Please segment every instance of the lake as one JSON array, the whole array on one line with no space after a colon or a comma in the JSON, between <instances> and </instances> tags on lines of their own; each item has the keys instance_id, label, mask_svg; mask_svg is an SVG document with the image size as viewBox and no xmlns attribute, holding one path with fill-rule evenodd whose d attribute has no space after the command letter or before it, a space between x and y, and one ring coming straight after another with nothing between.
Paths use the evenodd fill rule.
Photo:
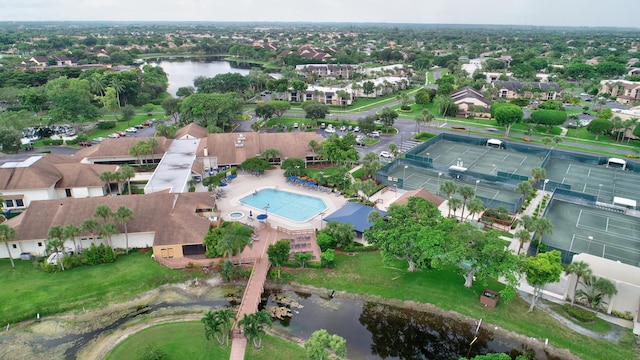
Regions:
<instances>
[{"instance_id":1,"label":"lake","mask_svg":"<svg viewBox=\"0 0 640 360\"><path fill-rule=\"evenodd\" d=\"M193 81L197 76L213 77L219 74L232 73L239 73L243 75L248 75L251 70L232 67L231 63L227 61L218 61L205 58L198 59L190 58L186 58L166 59L164 58L153 61L149 60L148 63L155 66L161 66L168 76L169 85L167 90L171 95L175 96L177 91L180 87L193 86Z\"/></svg>"},{"instance_id":2,"label":"lake","mask_svg":"<svg viewBox=\"0 0 640 360\"><path fill-rule=\"evenodd\" d=\"M501 352L509 354L512 358L526 351L534 351L525 344L513 339L497 335L485 326L481 326L474 341L477 326L436 314L359 300L339 298L321 297L317 295L286 291L286 296L303 306L302 308L291 307L293 317L284 321L275 320L273 326L278 327L291 335L304 340L308 339L315 330L326 329L329 333L339 335L346 339L348 358L359 359L438 359L449 360L467 356L472 357L489 353ZM535 355L537 359L558 359L539 350ZM271 295L267 302L262 302L262 306L267 305L278 306Z\"/></svg>"}]
</instances>

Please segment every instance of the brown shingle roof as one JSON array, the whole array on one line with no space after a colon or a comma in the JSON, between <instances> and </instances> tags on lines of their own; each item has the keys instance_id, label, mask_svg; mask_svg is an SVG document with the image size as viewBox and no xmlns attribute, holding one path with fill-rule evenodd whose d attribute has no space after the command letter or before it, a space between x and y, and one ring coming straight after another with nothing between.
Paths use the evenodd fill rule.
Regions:
<instances>
[{"instance_id":1,"label":"brown shingle roof","mask_svg":"<svg viewBox=\"0 0 640 360\"><path fill-rule=\"evenodd\" d=\"M420 197L424 199L433 203L437 208L446 200L433 194L424 188L420 188L415 190L409 191L402 195L399 199L394 202L396 204L404 205L408 204L409 198L412 197Z\"/></svg>"},{"instance_id":2,"label":"brown shingle roof","mask_svg":"<svg viewBox=\"0 0 640 360\"><path fill-rule=\"evenodd\" d=\"M56 187L61 188L83 187L94 186L101 186L105 184L100 178L100 174L104 172L115 172L119 169L118 165L104 165L90 164L71 163L67 164L58 164L53 166L63 175L61 180L57 183Z\"/></svg>"},{"instance_id":3,"label":"brown shingle roof","mask_svg":"<svg viewBox=\"0 0 640 360\"><path fill-rule=\"evenodd\" d=\"M208 132L206 128L198 124L194 123L190 123L190 124L179 129L176 133L174 137L177 139L179 139L186 135L189 135L195 138L207 138Z\"/></svg>"},{"instance_id":4,"label":"brown shingle roof","mask_svg":"<svg viewBox=\"0 0 640 360\"><path fill-rule=\"evenodd\" d=\"M42 157L29 166L23 167L0 167L0 191L5 190L30 189L39 189L48 188L54 185L61 179L63 175L54 165L65 163L72 163L77 161L74 157L50 154L34 155Z\"/></svg>"},{"instance_id":5,"label":"brown shingle roof","mask_svg":"<svg viewBox=\"0 0 640 360\"><path fill-rule=\"evenodd\" d=\"M98 205L105 204L115 211L121 205L127 206L133 210L135 218L127 223L128 233L145 232L155 232L154 245L201 243L210 226L210 221L203 217L197 216L195 212L199 205L213 203L209 193L199 193L157 193L145 195L137 195L111 196L96 198L69 198L31 202L29 209L11 220L10 225L14 227L17 233L17 240L27 240L46 239L50 228L55 225L62 225L71 224L80 226L84 220L91 217ZM123 232L123 225L115 225Z\"/></svg>"},{"instance_id":6,"label":"brown shingle roof","mask_svg":"<svg viewBox=\"0 0 640 360\"><path fill-rule=\"evenodd\" d=\"M89 158L93 159L97 158L129 156L129 149L141 141L148 141L150 138L140 137L124 137L115 139L108 138L103 140L100 144L85 148L77 152L75 156L79 158ZM164 154L171 144L172 140L164 137L155 137L158 143L158 146L154 148L154 155L160 155Z\"/></svg>"},{"instance_id":7,"label":"brown shingle roof","mask_svg":"<svg viewBox=\"0 0 640 360\"><path fill-rule=\"evenodd\" d=\"M248 158L254 157L268 149L277 149L281 154L281 159L290 158L297 158L304 159L309 151L308 146L309 141L313 139L320 143L325 139L322 136L311 132L301 132L297 133L229 133L209 134L207 138L200 142L197 153L198 157L204 157L204 148L207 147L209 156L217 156L217 164L228 165L239 164ZM236 147L236 143L240 134L244 135L245 139L242 141L243 147Z\"/></svg>"}]
</instances>

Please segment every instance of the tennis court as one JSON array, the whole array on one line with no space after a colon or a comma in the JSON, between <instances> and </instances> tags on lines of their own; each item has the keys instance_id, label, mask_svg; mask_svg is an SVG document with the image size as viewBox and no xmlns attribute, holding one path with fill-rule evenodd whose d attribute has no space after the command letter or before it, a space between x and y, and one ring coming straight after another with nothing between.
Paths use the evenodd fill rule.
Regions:
<instances>
[{"instance_id":1,"label":"tennis court","mask_svg":"<svg viewBox=\"0 0 640 360\"><path fill-rule=\"evenodd\" d=\"M389 172L388 176L395 177L402 179L404 176L404 189L409 190L424 188L434 194L439 194L439 188L442 183L447 180L453 180L459 186L470 185L476 190L476 196L484 198L485 206L490 206L487 202L495 201L511 203L516 203L522 196L518 193L495 186L486 184L481 181L477 183L471 184L461 181L458 179L449 177L447 172L439 172L435 170L413 166L409 165L406 169L402 166L398 166Z\"/></svg>"},{"instance_id":2,"label":"tennis court","mask_svg":"<svg viewBox=\"0 0 640 360\"><path fill-rule=\"evenodd\" d=\"M553 234L543 236L543 243L556 248L574 253L586 253L629 264L635 266L640 266L640 219L622 214L597 208L593 208L554 199L547 213L547 217L554 225Z\"/></svg>"},{"instance_id":3,"label":"tennis court","mask_svg":"<svg viewBox=\"0 0 640 360\"><path fill-rule=\"evenodd\" d=\"M626 171L616 168L608 168L603 165L592 165L577 163L566 160L562 160L555 158L551 158L546 167L547 174L547 178L553 181L571 185L571 191L586 193L597 197L600 202L612 204L614 196L634 200L640 203L640 194L637 189L640 189L640 178L637 174L630 171Z\"/></svg>"},{"instance_id":4,"label":"tennis court","mask_svg":"<svg viewBox=\"0 0 640 360\"><path fill-rule=\"evenodd\" d=\"M471 171L492 175L497 175L497 171L525 176L529 176L532 168L539 167L542 162L543 158L532 154L526 154L492 147L475 145L446 140L442 140L416 155L431 158L434 164L447 167L454 166L464 167Z\"/></svg>"}]
</instances>

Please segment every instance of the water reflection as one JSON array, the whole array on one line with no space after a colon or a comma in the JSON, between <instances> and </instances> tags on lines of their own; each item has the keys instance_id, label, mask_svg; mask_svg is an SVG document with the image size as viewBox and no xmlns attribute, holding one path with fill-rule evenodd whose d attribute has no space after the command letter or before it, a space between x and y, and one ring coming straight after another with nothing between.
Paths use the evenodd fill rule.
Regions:
<instances>
[{"instance_id":1,"label":"water reflection","mask_svg":"<svg viewBox=\"0 0 640 360\"><path fill-rule=\"evenodd\" d=\"M300 309L293 309L293 318L273 323L293 336L307 340L315 330L326 329L329 333L338 334L347 340L348 357L361 359L457 359L461 357L481 355L489 353L502 352L507 353L513 358L527 351L525 345L511 339L501 337L481 327L477 339L471 348L469 346L474 337L476 326L439 315L358 300L335 298L333 299L295 292L287 292L287 295L304 306ZM544 354L535 354L537 359L552 359ZM269 299L261 305L278 305Z\"/></svg>"},{"instance_id":2,"label":"water reflection","mask_svg":"<svg viewBox=\"0 0 640 360\"><path fill-rule=\"evenodd\" d=\"M207 58L191 59L193 58L178 58L174 59L158 59L155 61L149 61L149 64L161 66L168 76L169 86L167 90L171 95L175 96L178 89L181 87L193 86L193 81L197 76L213 77L219 74L232 73L239 73L243 75L248 75L251 69L242 69L237 67L237 63L233 64L227 61L218 61Z\"/></svg>"}]
</instances>

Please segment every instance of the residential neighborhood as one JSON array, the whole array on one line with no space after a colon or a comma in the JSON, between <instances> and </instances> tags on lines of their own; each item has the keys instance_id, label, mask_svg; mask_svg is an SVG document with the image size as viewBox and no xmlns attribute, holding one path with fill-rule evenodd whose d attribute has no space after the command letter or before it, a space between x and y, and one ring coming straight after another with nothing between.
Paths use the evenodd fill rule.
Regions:
<instances>
[{"instance_id":1,"label":"residential neighborhood","mask_svg":"<svg viewBox=\"0 0 640 360\"><path fill-rule=\"evenodd\" d=\"M9 310L0 312L6 335L0 335L0 357L11 356L22 347L6 347L9 338L60 316L105 318L96 311L120 306L147 314L155 321L161 317L155 309L167 292L168 314L205 334L201 347L221 358L250 358L263 347L286 351L285 358L314 358L308 348L320 329L344 347L330 350L338 358L446 358L479 359L494 353L518 358L625 359L637 354L640 331L640 199L635 188L640 185L640 84L637 31L612 29L605 31L477 27L385 26L305 24L130 24L92 23L77 26L0 23L0 197L2 201L0 264L6 279L0 284L16 297L0 298ZM98 326L90 341L76 339L53 347L59 358L121 358L119 344L139 350L136 331L113 325L115 340ZM462 328L478 326L475 334L462 331L451 350L425 350L418 344L427 342L426 307L455 314L441 321ZM394 306L381 314L360 304L357 337L344 333L339 324L317 324L318 318L337 319L325 310L344 298L364 300L376 296L375 306ZM377 332L369 323L384 324L386 333L404 334L395 316L403 311L419 325L416 338L375 352ZM87 273L74 290L53 285ZM281 322L306 329L294 335ZM150 344L151 351L169 351L165 345ZM26 290L27 282L52 285ZM34 348L28 356L43 356Z\"/></svg>"}]
</instances>

